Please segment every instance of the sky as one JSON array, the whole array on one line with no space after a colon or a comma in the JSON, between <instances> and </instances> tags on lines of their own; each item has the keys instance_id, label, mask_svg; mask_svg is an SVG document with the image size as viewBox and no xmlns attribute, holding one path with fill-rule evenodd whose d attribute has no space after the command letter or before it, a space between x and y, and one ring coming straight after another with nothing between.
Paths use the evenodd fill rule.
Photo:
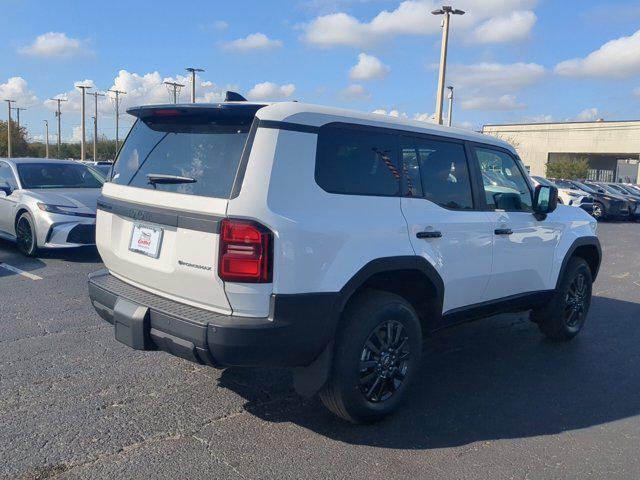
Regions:
<instances>
[{"instance_id":1,"label":"sky","mask_svg":"<svg viewBox=\"0 0 640 480\"><path fill-rule=\"evenodd\" d=\"M434 112L441 38L440 18L429 13L442 5L432 0L258 0L118 1L92 3L73 1L0 0L4 27L0 51L0 101L9 98L27 110L21 111L21 124L27 127L32 140L43 139L45 119L49 121L51 134L55 132L55 97L69 100L62 104L62 136L64 141L79 139L81 100L76 84L92 85L94 91L123 90L121 112L134 105L171 101L164 80L186 83L178 100L189 101L189 80L184 68L191 66L205 69L197 78L198 101L216 102L222 99L226 90L236 90L250 99L262 101L295 100L431 121ZM451 0L450 4L467 14L452 17L446 82L455 92L453 125L479 130L483 124L504 123L640 119L640 1L590 0ZM98 97L99 135L115 136L114 101L108 97ZM92 131L93 97L87 97L87 132ZM121 138L125 135L133 120L125 113L121 115ZM7 119L7 107L2 101L0 118Z\"/></svg>"}]
</instances>

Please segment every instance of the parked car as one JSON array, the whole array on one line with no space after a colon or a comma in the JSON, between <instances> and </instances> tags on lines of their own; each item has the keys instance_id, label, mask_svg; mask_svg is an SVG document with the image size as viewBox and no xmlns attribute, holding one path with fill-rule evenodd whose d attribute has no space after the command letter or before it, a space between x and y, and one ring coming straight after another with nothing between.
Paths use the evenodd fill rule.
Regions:
<instances>
[{"instance_id":1,"label":"parked car","mask_svg":"<svg viewBox=\"0 0 640 480\"><path fill-rule=\"evenodd\" d=\"M589 213L593 213L593 197L584 191L574 188L568 188L562 187L545 178L537 176L532 176L531 178L536 186L540 184L548 186L555 186L558 190L558 202L564 204L581 208Z\"/></svg>"},{"instance_id":2,"label":"parked car","mask_svg":"<svg viewBox=\"0 0 640 480\"><path fill-rule=\"evenodd\" d=\"M95 224L97 199L103 183L103 178L86 166L73 161L20 158L16 159L0 159L0 236L15 241L20 251L26 256L35 256L40 249L78 247L95 243Z\"/></svg>"},{"instance_id":3,"label":"parked car","mask_svg":"<svg viewBox=\"0 0 640 480\"><path fill-rule=\"evenodd\" d=\"M585 181L585 183L595 189L601 189L605 192L611 194L616 195L622 198L629 204L629 208L628 219L631 220L636 219L640 212L638 209L640 203L635 196L628 194L625 190L621 190L606 182Z\"/></svg>"},{"instance_id":4,"label":"parked car","mask_svg":"<svg viewBox=\"0 0 640 480\"><path fill-rule=\"evenodd\" d=\"M616 183L603 183L599 182L598 184L602 185L603 187L607 187L608 191L612 191L617 193L621 195L629 201L633 203L635 207L634 219L640 219L640 191L635 191L629 188L624 185Z\"/></svg>"},{"instance_id":5,"label":"parked car","mask_svg":"<svg viewBox=\"0 0 640 480\"><path fill-rule=\"evenodd\" d=\"M292 368L296 391L309 396L319 391L324 406L350 422L371 422L397 409L413 378L421 374L422 334L494 313L533 310L532 319L545 336L563 341L574 337L584 325L601 256L596 221L580 209L557 204L557 188L541 185L534 188L515 150L508 143L491 136L419 122L293 102L265 105L240 102L135 107L127 111L137 118L98 201L97 246L107 268L89 276L89 295L98 315L114 325L115 339L137 350L162 350L197 363L215 366L259 366Z\"/></svg>"},{"instance_id":6,"label":"parked car","mask_svg":"<svg viewBox=\"0 0 640 480\"><path fill-rule=\"evenodd\" d=\"M549 179L555 184L564 188L578 189L585 192L594 198L593 209L592 215L598 220L602 220L618 218L629 218L629 204L622 196L607 193L604 189L597 189L579 181L559 179Z\"/></svg>"}]
</instances>

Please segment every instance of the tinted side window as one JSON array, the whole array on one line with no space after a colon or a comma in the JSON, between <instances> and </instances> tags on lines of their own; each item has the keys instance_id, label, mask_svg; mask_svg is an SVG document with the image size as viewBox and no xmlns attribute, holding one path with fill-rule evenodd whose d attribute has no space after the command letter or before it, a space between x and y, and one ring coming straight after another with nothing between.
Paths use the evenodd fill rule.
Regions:
<instances>
[{"instance_id":1,"label":"tinted side window","mask_svg":"<svg viewBox=\"0 0 640 480\"><path fill-rule=\"evenodd\" d=\"M527 181L512 156L503 152L487 148L475 147L475 153L481 170L487 205L491 209L495 210L532 212L532 195Z\"/></svg>"},{"instance_id":2,"label":"tinted side window","mask_svg":"<svg viewBox=\"0 0 640 480\"><path fill-rule=\"evenodd\" d=\"M11 168L8 164L4 162L0 162L0 182L4 182L8 184L12 189L17 189L18 185L15 177Z\"/></svg>"},{"instance_id":3,"label":"tinted side window","mask_svg":"<svg viewBox=\"0 0 640 480\"><path fill-rule=\"evenodd\" d=\"M445 208L460 210L473 210L472 191L467 161L464 146L456 143L417 138L402 137L401 144L403 161L404 185L404 196L423 197Z\"/></svg>"},{"instance_id":4,"label":"tinted side window","mask_svg":"<svg viewBox=\"0 0 640 480\"><path fill-rule=\"evenodd\" d=\"M315 179L319 186L329 193L388 196L396 196L399 191L399 173L397 163L397 136L373 130L349 128L343 126L329 125L321 128L318 137L318 142L315 171Z\"/></svg>"}]
</instances>

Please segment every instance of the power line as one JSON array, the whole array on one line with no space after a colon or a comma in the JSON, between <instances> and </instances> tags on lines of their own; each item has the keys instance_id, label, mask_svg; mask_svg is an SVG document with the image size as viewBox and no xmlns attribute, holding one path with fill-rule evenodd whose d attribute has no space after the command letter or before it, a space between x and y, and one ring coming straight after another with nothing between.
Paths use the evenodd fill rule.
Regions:
<instances>
[{"instance_id":1,"label":"power line","mask_svg":"<svg viewBox=\"0 0 640 480\"><path fill-rule=\"evenodd\" d=\"M57 158L60 158L61 152L61 102L66 102L66 99L56 98L50 100L57 102L57 109L55 115L57 118Z\"/></svg>"},{"instance_id":2,"label":"power line","mask_svg":"<svg viewBox=\"0 0 640 480\"><path fill-rule=\"evenodd\" d=\"M164 81L166 82L162 82L168 87L171 95L171 89L173 92L173 103L176 104L177 102L177 95L180 89L186 85L175 82L172 82Z\"/></svg>"},{"instance_id":3,"label":"power line","mask_svg":"<svg viewBox=\"0 0 640 480\"><path fill-rule=\"evenodd\" d=\"M115 153L117 158L118 151L119 137L119 111L120 95L126 94L126 92L115 89L111 89L107 91L115 94L115 100L110 97L111 99L115 101L115 106L116 114L115 112L116 122L115 143L116 151Z\"/></svg>"}]
</instances>

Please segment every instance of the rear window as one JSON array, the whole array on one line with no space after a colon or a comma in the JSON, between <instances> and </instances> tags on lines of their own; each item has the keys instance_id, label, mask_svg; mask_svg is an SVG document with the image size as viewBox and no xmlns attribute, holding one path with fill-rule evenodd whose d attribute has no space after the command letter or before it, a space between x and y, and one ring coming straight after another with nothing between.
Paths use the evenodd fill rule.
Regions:
<instances>
[{"instance_id":1,"label":"rear window","mask_svg":"<svg viewBox=\"0 0 640 480\"><path fill-rule=\"evenodd\" d=\"M81 188L101 188L105 180L96 172L92 171L86 166L81 164L51 163L24 163L17 166L18 172L23 189Z\"/></svg>"},{"instance_id":2,"label":"rear window","mask_svg":"<svg viewBox=\"0 0 640 480\"><path fill-rule=\"evenodd\" d=\"M144 112L134 125L114 165L111 182L118 184L191 195L224 198L229 198L254 114L255 109L243 115L223 110L207 110L191 112L177 109L157 109Z\"/></svg>"},{"instance_id":3,"label":"rear window","mask_svg":"<svg viewBox=\"0 0 640 480\"><path fill-rule=\"evenodd\" d=\"M389 134L373 129L365 129L331 124L320 128L319 132L315 172L316 183L327 192L341 194L384 196L396 196L399 192L399 175L397 153L397 136Z\"/></svg>"}]
</instances>

